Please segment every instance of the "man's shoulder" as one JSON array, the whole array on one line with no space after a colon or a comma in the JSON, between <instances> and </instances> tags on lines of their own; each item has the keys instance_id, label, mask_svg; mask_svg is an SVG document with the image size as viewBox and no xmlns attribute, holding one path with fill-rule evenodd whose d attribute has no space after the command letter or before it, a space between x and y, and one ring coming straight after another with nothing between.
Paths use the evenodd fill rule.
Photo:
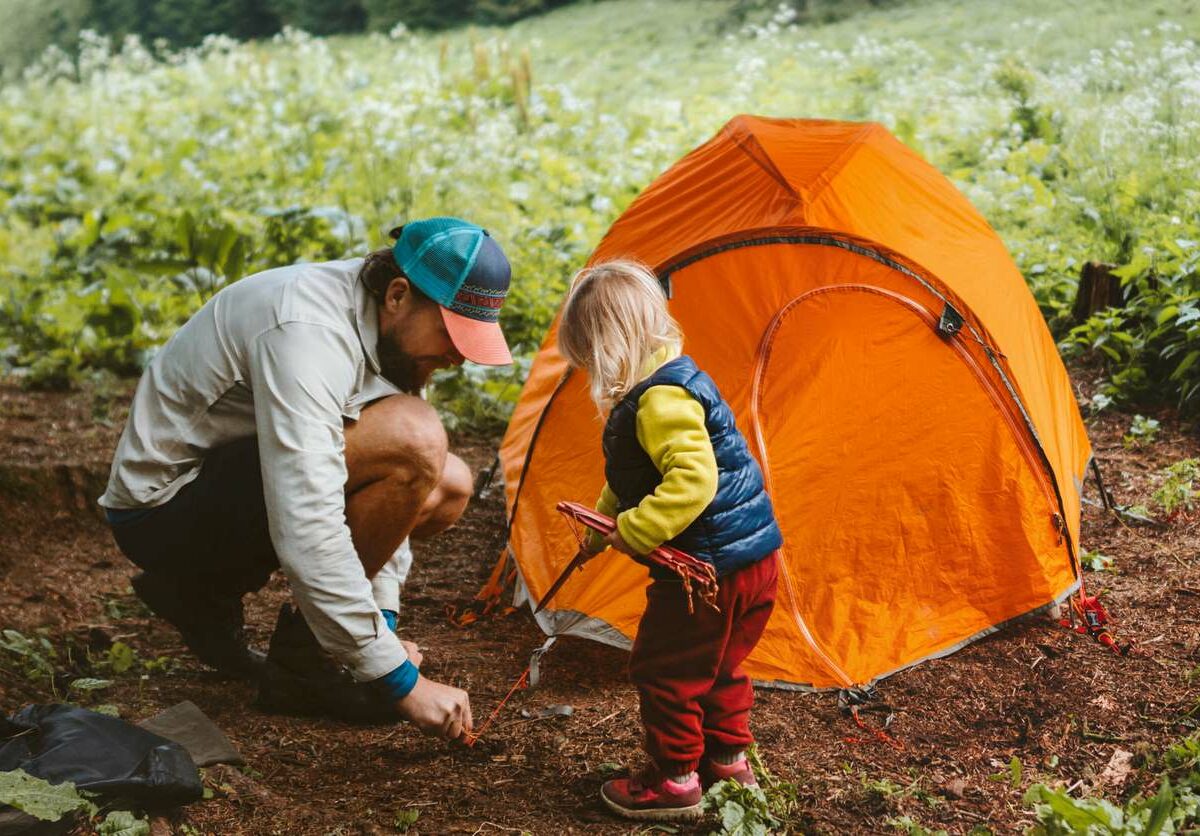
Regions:
<instances>
[{"instance_id":1,"label":"man's shoulder","mask_svg":"<svg viewBox=\"0 0 1200 836\"><path fill-rule=\"evenodd\" d=\"M275 323L304 322L336 327L352 325L355 305L355 287L363 259L349 260L295 264L258 273L242 281L245 297L259 297L260 303L267 303L273 310Z\"/></svg>"}]
</instances>

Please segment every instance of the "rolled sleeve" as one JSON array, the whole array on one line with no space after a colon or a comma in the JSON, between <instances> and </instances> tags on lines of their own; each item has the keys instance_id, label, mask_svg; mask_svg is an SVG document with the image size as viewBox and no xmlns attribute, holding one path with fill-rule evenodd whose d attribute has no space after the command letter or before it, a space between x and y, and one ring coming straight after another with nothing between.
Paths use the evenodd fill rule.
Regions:
<instances>
[{"instance_id":1,"label":"rolled sleeve","mask_svg":"<svg viewBox=\"0 0 1200 836\"><path fill-rule=\"evenodd\" d=\"M400 667L408 657L398 638L387 627L375 598L375 591L356 553L345 517L346 471L342 412L356 379L355 347L330 327L291 321L265 331L251 342L249 364L267 513L273 544L301 611L321 646L347 667L358 681L372 681Z\"/></svg>"}]
</instances>

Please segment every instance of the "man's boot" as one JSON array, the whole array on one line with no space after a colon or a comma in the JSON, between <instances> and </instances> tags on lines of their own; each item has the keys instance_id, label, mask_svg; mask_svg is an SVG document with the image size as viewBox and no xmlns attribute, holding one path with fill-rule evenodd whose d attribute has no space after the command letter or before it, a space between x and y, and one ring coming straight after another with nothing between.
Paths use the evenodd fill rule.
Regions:
<instances>
[{"instance_id":1,"label":"man's boot","mask_svg":"<svg viewBox=\"0 0 1200 836\"><path fill-rule=\"evenodd\" d=\"M285 603L281 607L266 659L266 668L260 684L257 706L265 711L284 714L326 716L353 722L374 723L395 723L400 717L381 689L370 683L359 683L321 647L300 611Z\"/></svg>"},{"instance_id":2,"label":"man's boot","mask_svg":"<svg viewBox=\"0 0 1200 836\"><path fill-rule=\"evenodd\" d=\"M187 647L199 660L221 672L235 677L256 680L262 673L265 666L265 655L247 646L244 628L243 612L240 596L226 599L197 593L194 585L164 574L144 572L132 577L131 584L138 598L154 613L175 627L180 633Z\"/></svg>"}]
</instances>

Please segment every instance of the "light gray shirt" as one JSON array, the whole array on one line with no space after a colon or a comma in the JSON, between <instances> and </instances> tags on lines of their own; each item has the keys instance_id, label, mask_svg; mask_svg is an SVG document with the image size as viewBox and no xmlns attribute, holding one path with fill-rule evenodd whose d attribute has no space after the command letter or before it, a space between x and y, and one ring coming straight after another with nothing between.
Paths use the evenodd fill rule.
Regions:
<instances>
[{"instance_id":1,"label":"light gray shirt","mask_svg":"<svg viewBox=\"0 0 1200 836\"><path fill-rule=\"evenodd\" d=\"M218 291L155 356L139 382L100 505L114 510L161 506L199 474L207 451L236 440L257 435L270 536L299 607L320 643L364 682L387 674L407 660L406 651L385 623L379 609L398 609L398 582L406 570L407 546L372 580L368 580L354 547L345 516L344 421L356 419L365 403L399 391L381 377L377 354L378 308L358 276L363 259L288 266L256 274Z\"/></svg>"}]
</instances>

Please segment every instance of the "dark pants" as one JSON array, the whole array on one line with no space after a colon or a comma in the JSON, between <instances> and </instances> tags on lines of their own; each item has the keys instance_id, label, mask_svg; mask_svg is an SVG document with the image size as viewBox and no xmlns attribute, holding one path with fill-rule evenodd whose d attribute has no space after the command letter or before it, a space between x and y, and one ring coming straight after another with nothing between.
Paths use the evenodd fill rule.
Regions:
<instances>
[{"instance_id":1,"label":"dark pants","mask_svg":"<svg viewBox=\"0 0 1200 836\"><path fill-rule=\"evenodd\" d=\"M749 713L754 700L751 680L739 667L760 639L774 605L777 578L777 558L775 554L720 579L717 600L720 613L697 601L694 615L688 614L686 597L679 581L655 580L647 590L647 607L639 626L630 661L630 675L639 692L646 749L658 768L668 775L681 775L696 769L706 750L710 755L742 750L753 742L749 727Z\"/></svg>"},{"instance_id":2,"label":"dark pants","mask_svg":"<svg viewBox=\"0 0 1200 836\"><path fill-rule=\"evenodd\" d=\"M124 554L144 571L177 580L188 595L194 595L198 601L227 602L240 601L241 595L263 588L279 564L269 533L256 438L250 437L215 449L206 456L198 476L167 502L136 518L112 524L115 540Z\"/></svg>"}]
</instances>

